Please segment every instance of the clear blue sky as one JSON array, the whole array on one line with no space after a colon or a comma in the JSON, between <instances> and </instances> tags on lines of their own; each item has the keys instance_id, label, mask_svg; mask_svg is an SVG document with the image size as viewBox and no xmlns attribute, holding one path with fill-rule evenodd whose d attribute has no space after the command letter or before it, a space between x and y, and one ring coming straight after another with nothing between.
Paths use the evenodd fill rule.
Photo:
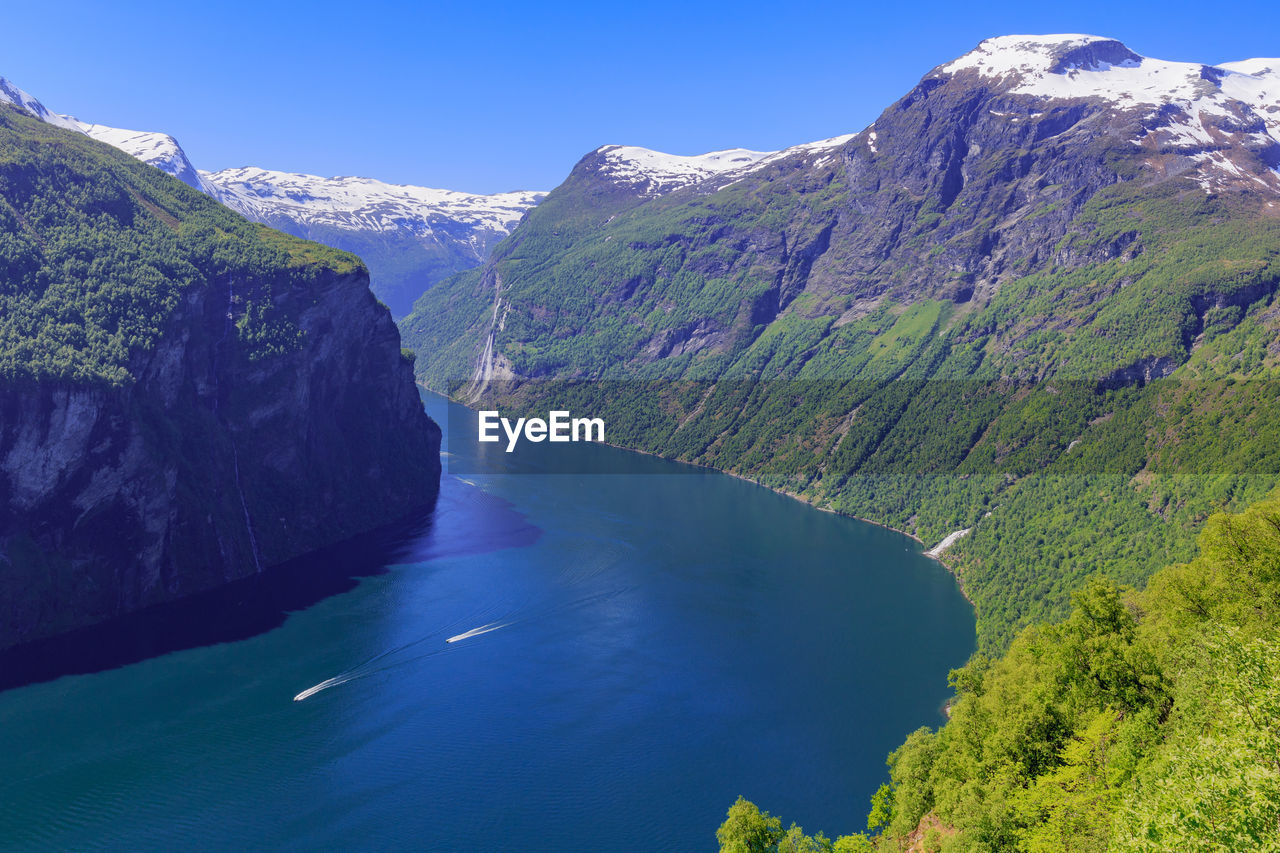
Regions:
<instances>
[{"instance_id":1,"label":"clear blue sky","mask_svg":"<svg viewBox=\"0 0 1280 853\"><path fill-rule=\"evenodd\" d=\"M1084 32L1117 37L1139 53L1160 58L1211 63L1280 53L1280 23L1273 2L955 2L691 2L391 3L366 0L337 2L107 3L46 1L5 4L0 73L57 110L108 125L173 133L200 169L246 165L327 175L348 174L476 192L552 188L585 152L605 143L635 144L685 155L736 146L769 150L862 129L932 67L967 51L983 38L1006 33Z\"/></svg>"}]
</instances>

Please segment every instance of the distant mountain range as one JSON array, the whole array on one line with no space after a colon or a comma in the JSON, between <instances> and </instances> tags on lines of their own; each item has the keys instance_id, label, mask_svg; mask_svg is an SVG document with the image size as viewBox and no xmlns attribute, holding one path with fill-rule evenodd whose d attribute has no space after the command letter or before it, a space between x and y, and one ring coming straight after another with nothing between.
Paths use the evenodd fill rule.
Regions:
<instances>
[{"instance_id":1,"label":"distant mountain range","mask_svg":"<svg viewBox=\"0 0 1280 853\"><path fill-rule=\"evenodd\" d=\"M370 268L374 291L398 317L410 312L414 300L438 281L454 273L478 266L529 210L546 195L540 192L516 192L482 195L404 185L395 185L360 177L325 178L252 168L239 168L198 174L215 198L245 216L292 234L358 254Z\"/></svg>"},{"instance_id":2,"label":"distant mountain range","mask_svg":"<svg viewBox=\"0 0 1280 853\"><path fill-rule=\"evenodd\" d=\"M1063 615L1070 590L1095 569L1136 584L1161 565L1189 556L1195 531L1212 506L1255 500L1280 481L1280 413L1261 383L1229 387L1228 380L1272 378L1280 363L1280 60L1255 59L1215 66L1144 58L1112 38L1065 35L999 37L934 70L857 134L768 154L741 149L688 158L611 145L587 154L481 266L433 287L400 324L423 382L473 400L499 395L503 406L545 410L552 394L607 420L613 442L735 472L824 506L906 530L931 545L953 535L945 552L975 605L983 648L999 648L1020 625Z\"/></svg>"},{"instance_id":3,"label":"distant mountain range","mask_svg":"<svg viewBox=\"0 0 1280 853\"><path fill-rule=\"evenodd\" d=\"M108 143L210 195L242 215L291 234L359 254L370 268L373 291L398 316L408 313L414 300L441 278L481 264L492 249L546 193L526 191L484 195L385 183L369 178L347 177L328 178L253 168L237 168L211 172L196 169L175 138L165 133L125 130L54 113L29 94L0 77L0 101L14 103L43 120Z\"/></svg>"}]
</instances>

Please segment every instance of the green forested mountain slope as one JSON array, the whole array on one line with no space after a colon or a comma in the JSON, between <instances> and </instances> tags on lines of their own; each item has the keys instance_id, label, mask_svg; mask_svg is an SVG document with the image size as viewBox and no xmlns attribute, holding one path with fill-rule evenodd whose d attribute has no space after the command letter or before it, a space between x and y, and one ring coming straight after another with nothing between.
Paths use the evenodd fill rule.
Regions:
<instances>
[{"instance_id":1,"label":"green forested mountain slope","mask_svg":"<svg viewBox=\"0 0 1280 853\"><path fill-rule=\"evenodd\" d=\"M129 364L140 353L154 349L169 318L188 289L237 278L266 280L282 269L303 280L319 265L345 275L361 266L356 257L292 239L249 222L164 175L103 144L38 121L7 105L0 107L0 361L0 375L6 382L52 380L121 385L134 381ZM237 336L263 354L295 346L297 332L272 299L271 281L261 293L243 294L243 312L237 323Z\"/></svg>"},{"instance_id":2,"label":"green forested mountain slope","mask_svg":"<svg viewBox=\"0 0 1280 853\"><path fill-rule=\"evenodd\" d=\"M953 530L972 529L946 556L977 609L981 647L999 649L1025 624L1066 614L1071 590L1095 570L1136 585L1162 564L1190 557L1195 531L1213 509L1260 499L1280 471L1271 377L1280 353L1274 294L1280 278L1280 153L1264 107L1234 96L1248 74L1187 66L1186 90L1155 106L1108 96L1088 75L1147 62L1114 41L1069 39L1036 43L1009 73L980 73L965 63L939 67L860 135L778 154L742 168L665 188L638 180L609 147L589 155L498 249L485 268L452 278L426 295L402 326L408 344L420 349L418 378L434 387L538 409L558 398L606 419L611 441L735 472L825 506L907 530L931 546ZM1033 95L1056 74L1081 93Z\"/></svg>"}]
</instances>

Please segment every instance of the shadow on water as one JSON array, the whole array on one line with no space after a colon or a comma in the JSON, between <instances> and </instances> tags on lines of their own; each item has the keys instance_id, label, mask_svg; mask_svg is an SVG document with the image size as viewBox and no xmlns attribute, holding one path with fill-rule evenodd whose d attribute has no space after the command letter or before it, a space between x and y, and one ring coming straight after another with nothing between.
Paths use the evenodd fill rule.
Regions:
<instances>
[{"instance_id":1,"label":"shadow on water","mask_svg":"<svg viewBox=\"0 0 1280 853\"><path fill-rule=\"evenodd\" d=\"M351 591L364 578L386 573L391 566L533 545L542 534L509 502L446 476L436 505L422 513L268 569L261 573L172 603L156 606L98 625L0 652L0 692L65 676L101 672L180 650L247 639L282 626L289 613L306 609L330 597Z\"/></svg>"}]
</instances>

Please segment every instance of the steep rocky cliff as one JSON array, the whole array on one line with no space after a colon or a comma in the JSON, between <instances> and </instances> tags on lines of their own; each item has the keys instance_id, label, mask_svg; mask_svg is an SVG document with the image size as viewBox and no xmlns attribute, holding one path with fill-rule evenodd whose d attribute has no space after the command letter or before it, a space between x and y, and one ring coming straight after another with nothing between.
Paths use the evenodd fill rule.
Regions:
<instances>
[{"instance_id":1,"label":"steep rocky cliff","mask_svg":"<svg viewBox=\"0 0 1280 853\"><path fill-rule=\"evenodd\" d=\"M438 490L439 428L425 415L389 312L369 291L367 271L356 258L251 225L185 185L108 147L0 106L0 218L3 222L0 330L0 648L49 635L216 586L430 507Z\"/></svg>"}]
</instances>

